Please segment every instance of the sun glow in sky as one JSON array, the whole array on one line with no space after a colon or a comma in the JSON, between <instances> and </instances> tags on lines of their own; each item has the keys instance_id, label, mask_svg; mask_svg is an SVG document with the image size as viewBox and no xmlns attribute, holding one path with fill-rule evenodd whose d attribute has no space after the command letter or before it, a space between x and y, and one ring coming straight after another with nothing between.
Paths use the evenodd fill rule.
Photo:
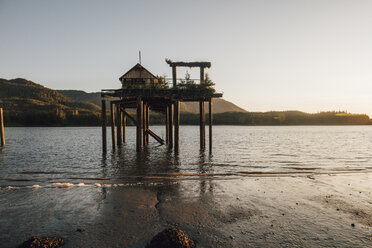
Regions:
<instances>
[{"instance_id":1,"label":"sun glow in sky","mask_svg":"<svg viewBox=\"0 0 372 248\"><path fill-rule=\"evenodd\" d=\"M142 64L154 74L171 76L171 71L164 58L187 61L212 61L212 68L207 71L216 85L217 91L224 93L224 98L250 111L295 110L310 112L333 110L346 110L350 112L372 114L372 1L314 0L288 0L224 1L210 0L196 1L160 0L122 1L74 0L56 1L0 0L0 77L8 79L22 77L54 89L81 89L89 92L120 87L119 77L138 62L138 51L142 50ZM198 71L190 70L191 74L197 77Z\"/></svg>"}]
</instances>

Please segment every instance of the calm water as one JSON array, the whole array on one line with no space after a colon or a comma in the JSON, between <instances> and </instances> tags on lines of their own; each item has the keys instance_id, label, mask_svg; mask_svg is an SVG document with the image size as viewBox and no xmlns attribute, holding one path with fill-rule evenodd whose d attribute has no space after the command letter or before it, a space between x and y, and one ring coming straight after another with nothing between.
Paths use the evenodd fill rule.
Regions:
<instances>
[{"instance_id":1,"label":"calm water","mask_svg":"<svg viewBox=\"0 0 372 248\"><path fill-rule=\"evenodd\" d=\"M6 148L1 151L0 158L0 183L2 187L12 185L28 185L48 183L52 181L76 181L75 177L108 177L122 181L131 181L140 179L145 176L160 175L164 173L237 173L245 171L298 172L303 170L316 172L355 171L372 169L372 126L306 126L272 127L214 126L214 135L213 152L211 156L207 148L205 153L199 151L198 126L181 126L180 153L177 157L164 146L159 146L150 136L150 146L142 153L138 154L135 150L135 128L130 126L127 130L127 143L115 153L111 149L110 137L108 137L108 153L104 155L101 149L101 128L92 127L28 128L6 128ZM152 130L164 138L165 132L163 127L155 126ZM25 181L9 181L9 177Z\"/></svg>"},{"instance_id":2,"label":"calm water","mask_svg":"<svg viewBox=\"0 0 372 248\"><path fill-rule=\"evenodd\" d=\"M151 139L150 144L141 154L135 151L135 127L129 127L127 133L127 143L114 153L111 149L109 136L107 155L101 152L101 129L97 127L51 128L6 128L6 147L0 151L0 241L0 247L15 247L33 235L51 235L63 237L67 243L65 247L144 247L156 233L167 227L178 226L186 231L204 247L317 247L321 246L340 247L364 247L371 244L369 223L372 219L370 196L369 176L372 168L372 126L314 126L266 127L216 126L214 132L213 153L199 151L199 129L195 126L181 126L180 153L178 157L165 146L160 146ZM339 178L351 172L364 176L364 184L347 181L331 176L339 173ZM364 219L353 228L349 227L355 212L363 213ZM330 195L339 194L342 201L333 200L335 207L322 206L329 203ZM153 131L164 137L164 127L151 127ZM54 183L71 183L71 187L59 187ZM77 227L87 229L84 233L76 232ZM247 175L241 172L262 172ZM313 174L309 178L301 176ZM37 184L41 188L32 188ZM323 180L315 180L314 176Z\"/></svg>"}]
</instances>

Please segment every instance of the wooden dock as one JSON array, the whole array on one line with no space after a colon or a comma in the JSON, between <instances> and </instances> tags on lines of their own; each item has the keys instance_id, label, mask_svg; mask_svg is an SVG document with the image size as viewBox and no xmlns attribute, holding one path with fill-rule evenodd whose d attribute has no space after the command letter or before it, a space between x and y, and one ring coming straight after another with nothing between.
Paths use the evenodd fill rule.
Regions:
<instances>
[{"instance_id":1,"label":"wooden dock","mask_svg":"<svg viewBox=\"0 0 372 248\"><path fill-rule=\"evenodd\" d=\"M180 107L180 102L194 101L199 102L200 134L200 147L203 151L206 145L205 138L205 114L204 103L208 101L209 113L209 151L212 152L213 98L223 97L221 93L216 93L208 87L203 86L205 78L204 74L204 70L212 65L208 62L173 62L168 60L167 62L172 69L172 77L173 87L169 88L153 88L149 87L137 88L126 88L106 90L101 90L102 104L102 146L104 151L107 151L106 116L106 101L109 101L111 125L112 147L114 151L117 146L121 146L123 142L126 142L126 118L132 119L136 126L136 150L140 151L144 146L148 145L150 136L161 144L165 144L174 149L175 153L179 153ZM186 87L184 88L177 86L177 67L181 66L192 67L200 67L200 85L191 89ZM150 110L165 115L165 124L166 136L164 140L154 133L150 128L149 118ZM127 109L136 109L136 117L132 116Z\"/></svg>"}]
</instances>

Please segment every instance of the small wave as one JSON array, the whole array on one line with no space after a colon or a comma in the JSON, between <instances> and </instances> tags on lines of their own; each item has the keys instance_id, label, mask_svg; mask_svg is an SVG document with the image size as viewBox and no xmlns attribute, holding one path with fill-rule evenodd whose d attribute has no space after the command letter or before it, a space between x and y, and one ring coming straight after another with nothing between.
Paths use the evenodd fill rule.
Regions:
<instances>
[{"instance_id":1,"label":"small wave","mask_svg":"<svg viewBox=\"0 0 372 248\"><path fill-rule=\"evenodd\" d=\"M294 157L298 157L298 155L294 154L286 154L276 153L274 154L269 154L272 156L279 156Z\"/></svg>"},{"instance_id":2,"label":"small wave","mask_svg":"<svg viewBox=\"0 0 372 248\"><path fill-rule=\"evenodd\" d=\"M57 187L58 188L65 188L67 189L74 186L81 187L93 187L102 188L100 187L107 188L128 187L132 187L144 185L149 186L155 186L167 184L167 185L172 184L177 184L177 182L170 183L170 182L164 183L166 182L143 182L129 183L102 184L98 183L86 184L82 183L74 184L65 182L65 183L56 182L51 184L42 186L37 184L33 185L13 186L4 186L0 187L0 189L5 189L12 190L26 188L30 189L49 188ZM177 178L172 178L175 179Z\"/></svg>"},{"instance_id":3,"label":"small wave","mask_svg":"<svg viewBox=\"0 0 372 248\"><path fill-rule=\"evenodd\" d=\"M73 186L73 184L71 183L52 183L52 185L57 187L60 188L67 188Z\"/></svg>"},{"instance_id":4,"label":"small wave","mask_svg":"<svg viewBox=\"0 0 372 248\"><path fill-rule=\"evenodd\" d=\"M25 174L62 174L66 172L49 171L24 171L20 173Z\"/></svg>"},{"instance_id":5,"label":"small wave","mask_svg":"<svg viewBox=\"0 0 372 248\"><path fill-rule=\"evenodd\" d=\"M7 186L6 188L9 190L18 189L22 187L14 186Z\"/></svg>"},{"instance_id":6,"label":"small wave","mask_svg":"<svg viewBox=\"0 0 372 248\"><path fill-rule=\"evenodd\" d=\"M6 180L11 181L21 181L19 182L26 181L31 181L31 179L21 178L6 178Z\"/></svg>"},{"instance_id":7,"label":"small wave","mask_svg":"<svg viewBox=\"0 0 372 248\"><path fill-rule=\"evenodd\" d=\"M321 168L317 167L319 168L313 167L315 168L309 167L285 167L287 168L297 170L306 170L310 171L311 170L316 170Z\"/></svg>"},{"instance_id":8,"label":"small wave","mask_svg":"<svg viewBox=\"0 0 372 248\"><path fill-rule=\"evenodd\" d=\"M157 177L157 175L168 176L227 176L234 175L234 173L158 173L160 174L156 174Z\"/></svg>"},{"instance_id":9,"label":"small wave","mask_svg":"<svg viewBox=\"0 0 372 248\"><path fill-rule=\"evenodd\" d=\"M69 179L73 179L86 180L109 180L112 178L106 177L72 177Z\"/></svg>"}]
</instances>

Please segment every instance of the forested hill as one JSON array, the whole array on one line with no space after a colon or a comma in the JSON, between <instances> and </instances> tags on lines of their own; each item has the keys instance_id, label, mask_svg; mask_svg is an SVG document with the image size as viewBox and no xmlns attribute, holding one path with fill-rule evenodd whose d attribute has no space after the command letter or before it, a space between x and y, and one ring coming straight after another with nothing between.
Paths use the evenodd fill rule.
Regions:
<instances>
[{"instance_id":1,"label":"forested hill","mask_svg":"<svg viewBox=\"0 0 372 248\"><path fill-rule=\"evenodd\" d=\"M0 79L0 106L4 108L4 117L7 125L19 125L36 126L40 125L44 126L63 125L87 125L91 123L98 124L100 116L100 108L94 104L87 102L83 102L75 101L56 91L22 78L12 79L13 80Z\"/></svg>"},{"instance_id":2,"label":"forested hill","mask_svg":"<svg viewBox=\"0 0 372 248\"><path fill-rule=\"evenodd\" d=\"M18 78L10 80L0 79L0 107L4 108L5 126L95 126L101 124L100 107L100 93L87 93L83 91L72 90L66 91L59 91L53 90L25 79ZM332 111L312 114L296 111L248 112L229 102L222 99L214 100L214 124L219 125L367 125L372 124L368 115L362 114L353 114L345 112L338 112ZM181 124L198 125L199 121L198 108L198 103L184 104L181 114ZM153 125L164 123L164 116L159 114L151 114L150 118ZM129 119L127 124L133 124Z\"/></svg>"},{"instance_id":3,"label":"forested hill","mask_svg":"<svg viewBox=\"0 0 372 248\"><path fill-rule=\"evenodd\" d=\"M93 103L99 106L101 105L101 97L99 92L88 93L80 90L56 90L60 93L74 100L79 101L84 101ZM247 111L241 108L230 102L223 99L214 99L213 104L213 112L215 113L236 112L243 113ZM180 107L182 113L195 114L199 113L199 102L181 102ZM206 108L207 113L209 108Z\"/></svg>"}]
</instances>

